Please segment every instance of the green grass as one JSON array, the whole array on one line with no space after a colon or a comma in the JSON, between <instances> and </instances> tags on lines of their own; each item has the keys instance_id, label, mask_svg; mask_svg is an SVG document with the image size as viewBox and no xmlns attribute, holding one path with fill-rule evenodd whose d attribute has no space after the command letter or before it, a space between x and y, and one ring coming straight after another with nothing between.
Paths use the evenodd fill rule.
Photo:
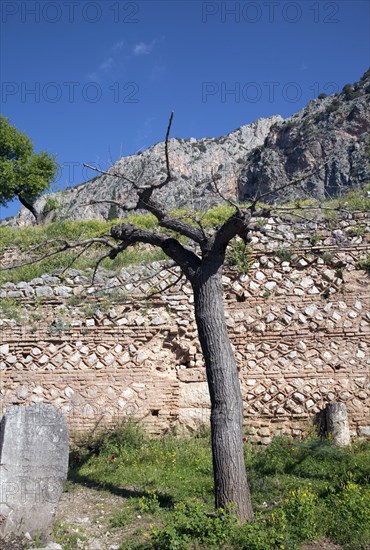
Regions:
<instances>
[{"instance_id":1,"label":"green grass","mask_svg":"<svg viewBox=\"0 0 370 550\"><path fill-rule=\"evenodd\" d=\"M0 227L0 256L9 248L17 248L22 258L20 264L27 262L32 259L37 259L45 255L46 251L52 252L61 246L54 239L63 239L68 242L75 242L102 236L109 236L111 227L121 222L132 223L138 227L148 229L154 229L158 226L157 221L152 214L135 214L130 215L124 220L113 220L105 222L94 220L73 221L69 220L58 221L42 226L12 227L8 226ZM29 281L46 273L51 273L55 270L71 267L84 271L95 266L96 260L108 250L102 245L96 245L77 258L80 249L62 252L35 263L10 270L0 272L0 284L9 281L16 283L20 281ZM114 260L106 259L100 265L111 270L118 271L123 267L130 265L144 264L165 259L166 257L162 250L142 245L136 245L120 253ZM205 228L222 224L232 212L233 208L228 206L212 207L205 215L201 222ZM179 210L172 213L175 215L186 216L188 212ZM180 242L184 242L182 237Z\"/></svg>"},{"instance_id":2,"label":"green grass","mask_svg":"<svg viewBox=\"0 0 370 550\"><path fill-rule=\"evenodd\" d=\"M347 449L334 448L331 443L313 439L303 441L275 438L268 447L260 447L245 443L245 458L255 515L253 522L241 526L225 511L213 512L213 479L209 432L205 430L186 438L169 435L154 439L146 437L139 425L129 423L118 427L116 431L77 443L71 455L68 491L72 485L85 484L122 495L122 510L115 511L108 520L111 529L122 529L121 549L176 549L215 548L255 550L296 550L304 542L319 540L324 536L350 550L365 550L370 545L370 443L360 439ZM135 519L138 512L151 527L144 538L142 530L135 530Z\"/></svg>"},{"instance_id":3,"label":"green grass","mask_svg":"<svg viewBox=\"0 0 370 550\"><path fill-rule=\"evenodd\" d=\"M369 253L365 259L358 262L358 266L359 268L364 270L370 274L370 255Z\"/></svg>"},{"instance_id":4,"label":"green grass","mask_svg":"<svg viewBox=\"0 0 370 550\"><path fill-rule=\"evenodd\" d=\"M121 222L132 223L139 227L147 229L154 229L158 227L157 219L151 214L139 214L135 213L130 215L124 220L113 220L104 222L95 220L69 221L67 220L54 222L43 226L21 228L5 226L0 228L0 257L7 248L16 248L23 257L20 263L34 259L38 259L48 251L56 250L59 246L54 239L63 239L69 242L80 241L109 234L111 227ZM9 281L16 283L20 281L28 281L45 273L51 273L57 269L66 269L71 266L84 271L95 266L96 260L108 250L102 245L96 245L77 258L80 249L63 252L40 261L8 271L0 271L0 284ZM366 195L370 188L368 184L362 189L349 192L343 197L324 202L323 205L332 209L323 211L328 222L334 226L338 214L342 208L346 210L368 212L370 208L370 198ZM161 250L142 245L136 245L119 254L114 261L107 259L102 262L102 267L117 271L126 266L151 262L164 259L166 257ZM197 213L193 217L185 209L172 211L172 215L181 217L186 221L196 225L195 217L199 220L204 228L208 229L222 225L235 210L232 206L225 204L212 207L204 213ZM308 206L315 206L319 202L312 200L288 202L285 207L293 208L291 215L302 213L300 209L304 207L303 214L307 217L316 217L317 209L307 210ZM180 237L181 243L186 243L186 239ZM233 249L228 257L233 258ZM248 271L248 264L242 270ZM235 260L240 264L240 257Z\"/></svg>"},{"instance_id":5,"label":"green grass","mask_svg":"<svg viewBox=\"0 0 370 550\"><path fill-rule=\"evenodd\" d=\"M64 221L52 223L44 226L18 228L10 227L0 227L0 255L8 248L17 248L23 256L25 261L42 257L47 250L51 252L62 246L56 242L51 242L55 239L64 239L69 242L80 241L109 234L110 229L116 222L102 222L94 220L87 221ZM9 281L16 283L20 281L29 281L46 273L51 273L57 269L66 269L72 266L83 271L94 267L98 258L108 250L102 245L96 245L77 258L79 249L63 252L34 263L10 270L0 272L0 284ZM161 250L137 245L124 251L113 260L106 259L102 262L101 266L114 271L119 271L122 267L162 260L167 257ZM141 227L151 228L154 223L154 216L149 215L133 215L129 221Z\"/></svg>"}]
</instances>

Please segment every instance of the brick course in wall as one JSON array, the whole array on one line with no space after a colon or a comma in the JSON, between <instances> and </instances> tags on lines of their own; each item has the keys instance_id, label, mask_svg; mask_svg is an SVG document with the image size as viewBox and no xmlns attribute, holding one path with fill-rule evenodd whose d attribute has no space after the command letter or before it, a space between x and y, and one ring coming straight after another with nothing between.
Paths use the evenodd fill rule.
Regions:
<instances>
[{"instance_id":1,"label":"brick course in wall","mask_svg":"<svg viewBox=\"0 0 370 550\"><path fill-rule=\"evenodd\" d=\"M92 286L82 274L71 269L66 277L45 275L28 283L6 284L1 287L0 296L15 299L24 317L16 321L2 318L0 340L1 413L9 405L50 402L66 414L71 430L93 430L132 417L143 421L150 433L157 434L173 428L195 429L209 418L209 400L204 368L194 321L191 288L177 284L149 301L138 299L152 287L163 288L177 277L176 268L164 269L157 263L149 267L125 269L119 274L107 274ZM370 276L356 266L370 251L368 217L359 215L359 220L342 220L341 230L325 230L312 246L313 227L296 224L288 227L279 220L270 220L264 235L254 234L254 263L246 276L230 270L224 275L226 319L238 366L243 394L245 423L251 440L268 443L273 435L281 433L296 435L307 429L315 414L329 402L346 402L353 434L370 436ZM354 223L364 226L362 237L351 237L348 230ZM272 231L277 239L270 239L268 231ZM124 289L125 295L119 296L117 289ZM103 308L100 298L105 294L105 299ZM291 254L281 254L282 248Z\"/></svg>"}]
</instances>

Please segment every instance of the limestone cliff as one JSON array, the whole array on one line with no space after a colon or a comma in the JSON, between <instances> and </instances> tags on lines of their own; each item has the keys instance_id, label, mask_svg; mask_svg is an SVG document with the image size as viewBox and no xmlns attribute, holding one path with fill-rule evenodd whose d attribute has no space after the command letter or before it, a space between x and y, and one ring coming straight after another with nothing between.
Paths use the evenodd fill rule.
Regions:
<instances>
[{"instance_id":1,"label":"limestone cliff","mask_svg":"<svg viewBox=\"0 0 370 550\"><path fill-rule=\"evenodd\" d=\"M262 193L270 192L309 171L317 171L310 178L281 192L272 193L266 200L270 201L307 196L321 198L336 195L351 188L360 186L370 179L369 151L370 147L370 70L356 84L344 86L342 93L326 97L322 95L312 101L303 109L286 120L277 115L267 119L261 118L220 138L183 139L171 138L169 145L169 154L174 181L159 193L159 198L171 208L185 206L200 209L220 200L210 181L211 172L217 173L223 193L243 201ZM57 207L46 216L47 220L62 218L75 219L107 219L123 212L112 212L112 207L108 203L88 204L92 201L115 200L119 201L126 198L128 181L112 174L117 174L143 182L158 182L166 176L164 142L158 143L141 153L122 158L109 169L109 175L100 175L80 185L52 195ZM27 210L22 209L19 214L6 223L23 225L33 223L33 218ZM46 198L42 197L36 204L38 211L45 211Z\"/></svg>"},{"instance_id":2,"label":"limestone cliff","mask_svg":"<svg viewBox=\"0 0 370 550\"><path fill-rule=\"evenodd\" d=\"M359 187L370 180L370 71L366 72L362 80L353 85L346 85L341 93L311 101L305 108L282 123L273 125L263 147L256 148L248 157L239 181L238 196L239 200L246 200L256 195L270 192L307 172L313 171L322 166L320 170L303 183L269 195L268 200L272 202L283 199L312 196L321 199L331 197L345 192L354 187Z\"/></svg>"}]
</instances>

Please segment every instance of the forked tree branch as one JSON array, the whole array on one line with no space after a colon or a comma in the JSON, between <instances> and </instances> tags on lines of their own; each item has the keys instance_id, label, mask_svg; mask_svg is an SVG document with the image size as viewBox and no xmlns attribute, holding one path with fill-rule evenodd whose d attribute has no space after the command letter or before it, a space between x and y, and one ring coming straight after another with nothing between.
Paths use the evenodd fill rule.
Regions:
<instances>
[{"instance_id":1,"label":"forked tree branch","mask_svg":"<svg viewBox=\"0 0 370 550\"><path fill-rule=\"evenodd\" d=\"M224 253L228 244L234 237L238 235L246 242L249 231L249 226L252 215L249 208L242 209L238 207L238 210L231 215L218 230L213 237L212 247L211 250L218 253Z\"/></svg>"},{"instance_id":2,"label":"forked tree branch","mask_svg":"<svg viewBox=\"0 0 370 550\"><path fill-rule=\"evenodd\" d=\"M162 205L150 198L147 200L144 194L144 199L140 198L137 207L139 209L144 209L153 214L157 218L159 226L173 231L187 237L201 245L204 240L204 233L190 224L178 218L171 217L166 209Z\"/></svg>"},{"instance_id":3,"label":"forked tree branch","mask_svg":"<svg viewBox=\"0 0 370 550\"><path fill-rule=\"evenodd\" d=\"M119 247L121 251L132 245L138 243L144 243L159 247L164 251L166 255L173 259L181 268L190 280L195 276L196 271L200 264L200 258L190 249L180 244L178 240L158 232L150 231L138 228L132 224L121 224L111 228L111 235L115 240L122 241Z\"/></svg>"},{"instance_id":4,"label":"forked tree branch","mask_svg":"<svg viewBox=\"0 0 370 550\"><path fill-rule=\"evenodd\" d=\"M108 252L99 257L95 264L95 265L92 277L92 282L93 284L96 276L96 274L98 269L103 260L109 258L112 260L114 260L120 252L124 250L124 246L123 248L121 244L120 246L118 246L113 248Z\"/></svg>"}]
</instances>

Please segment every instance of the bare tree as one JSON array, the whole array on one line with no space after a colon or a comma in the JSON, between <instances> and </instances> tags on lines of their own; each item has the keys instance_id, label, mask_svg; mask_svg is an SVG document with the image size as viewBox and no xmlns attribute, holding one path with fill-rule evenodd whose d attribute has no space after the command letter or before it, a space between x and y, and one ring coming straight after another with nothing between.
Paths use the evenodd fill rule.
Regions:
<instances>
[{"instance_id":1,"label":"bare tree","mask_svg":"<svg viewBox=\"0 0 370 550\"><path fill-rule=\"evenodd\" d=\"M247 244L249 231L257 228L251 216L270 216L270 210L262 209L257 210L257 202L268 194L260 195L249 207L243 207L224 197L218 186L216 175L211 177L211 182L219 196L233 206L234 212L221 226L209 232L205 230L199 218L189 216L173 217L168 210L153 197L155 191L164 187L173 181L168 151L169 135L173 117L172 113L168 125L165 142L166 177L158 183L143 183L143 170L137 182L114 172L103 172L87 165L94 170L121 178L130 187L125 202L109 201L93 201L89 204L104 202L114 204L122 210L142 210L152 213L158 220L158 230L146 230L129 223L120 224L112 227L110 235L118 244L102 257L114 259L120 252L137 243L144 243L161 248L179 267L193 288L195 316L199 338L204 358L211 403L211 431L215 500L216 508L232 509L236 505L235 513L241 521L251 520L253 514L243 455L243 404L238 372L225 321L222 278L222 273L227 248L231 240L238 236ZM282 186L296 185L311 175L311 173ZM188 238L189 245L181 244L176 234Z\"/></svg>"},{"instance_id":2,"label":"bare tree","mask_svg":"<svg viewBox=\"0 0 370 550\"><path fill-rule=\"evenodd\" d=\"M227 245L237 235L246 240L251 218L251 209L242 209L235 205L235 213L217 230L210 234L202 226L201 221L196 222L177 217L172 217L165 207L153 198L154 191L164 187L173 181L170 166L168 147L169 135L173 116L172 112L168 125L165 143L166 177L159 183L139 184L119 174L111 174L122 178L131 185L131 190L135 196L134 203L130 192L130 202L123 203L117 202L117 206L123 210L144 210L153 214L157 219L160 230L150 230L140 229L128 222L111 227L111 237L119 244L106 255L113 259L122 251L137 243L144 243L161 248L179 267L192 286L194 297L194 308L200 343L204 357L211 404L211 432L216 508L228 509L232 506L236 506L235 513L241 521L250 520L253 515L250 494L247 482L243 451L243 405L238 373L233 351L229 339L224 315L222 273ZM176 234L186 237L189 241L189 245L181 244Z\"/></svg>"}]
</instances>

